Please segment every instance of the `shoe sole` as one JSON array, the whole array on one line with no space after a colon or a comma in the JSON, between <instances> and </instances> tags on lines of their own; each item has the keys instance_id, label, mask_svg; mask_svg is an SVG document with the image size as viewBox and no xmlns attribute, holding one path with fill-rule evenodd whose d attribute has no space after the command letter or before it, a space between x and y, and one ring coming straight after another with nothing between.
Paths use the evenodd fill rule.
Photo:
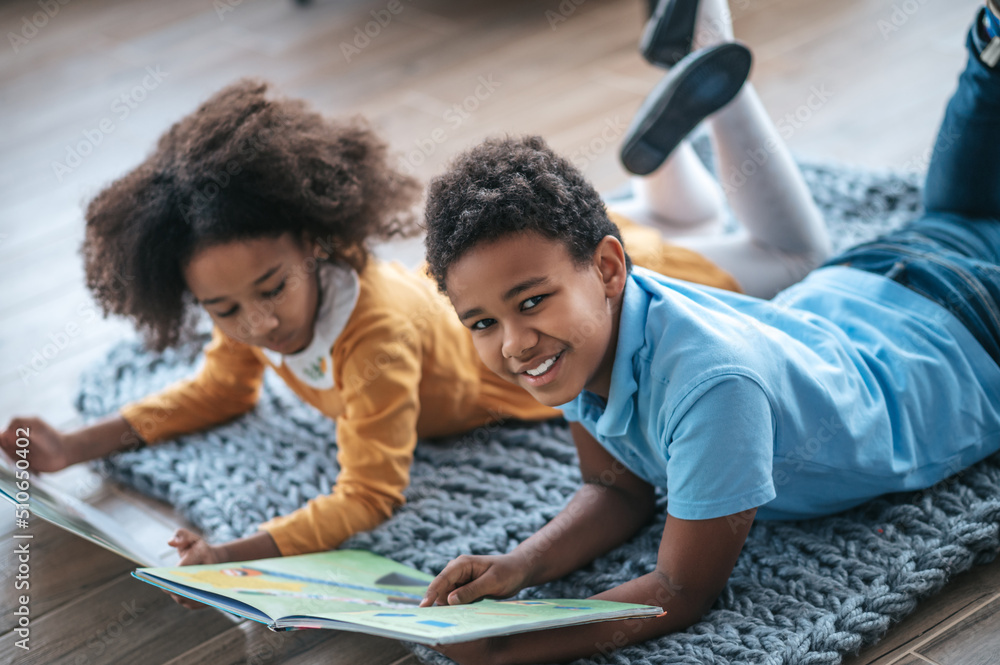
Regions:
<instances>
[{"instance_id":1,"label":"shoe sole","mask_svg":"<svg viewBox=\"0 0 1000 665\"><path fill-rule=\"evenodd\" d=\"M737 43L727 43L690 55L695 59L668 74L643 102L632 125L626 133L621 152L621 160L626 169L637 175L646 175L658 168L680 142L706 117L722 108L733 99L745 83L752 64L752 55L746 47Z\"/></svg>"}]
</instances>

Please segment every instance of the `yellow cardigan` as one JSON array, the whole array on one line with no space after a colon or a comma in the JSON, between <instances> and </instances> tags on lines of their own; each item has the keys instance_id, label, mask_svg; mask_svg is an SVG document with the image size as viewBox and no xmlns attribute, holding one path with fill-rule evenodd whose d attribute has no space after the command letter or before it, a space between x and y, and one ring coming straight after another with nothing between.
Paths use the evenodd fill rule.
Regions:
<instances>
[{"instance_id":1,"label":"yellow cardigan","mask_svg":"<svg viewBox=\"0 0 1000 665\"><path fill-rule=\"evenodd\" d=\"M120 413L147 442L152 443L219 425L252 409L258 399L266 366L272 368L303 400L337 421L339 475L331 494L318 497L287 516L274 518L260 526L271 534L283 556L332 549L355 533L371 529L389 517L402 503L417 438L452 435L505 419L541 420L559 416L559 411L539 404L522 389L493 375L478 357L470 335L431 280L393 264L372 260L359 276L359 298L346 326L332 346L334 388L320 390L302 383L286 366L274 367L260 349L232 339L213 328L212 340L205 350L205 363L197 375L122 408ZM680 279L739 290L732 277L696 253L663 243L658 233L616 217L634 262Z\"/></svg>"}]
</instances>

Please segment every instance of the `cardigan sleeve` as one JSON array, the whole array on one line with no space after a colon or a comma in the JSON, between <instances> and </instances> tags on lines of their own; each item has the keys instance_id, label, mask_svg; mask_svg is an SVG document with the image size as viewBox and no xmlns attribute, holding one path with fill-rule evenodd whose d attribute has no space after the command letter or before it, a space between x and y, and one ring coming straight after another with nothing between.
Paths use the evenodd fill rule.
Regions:
<instances>
[{"instance_id":1,"label":"cardigan sleeve","mask_svg":"<svg viewBox=\"0 0 1000 665\"><path fill-rule=\"evenodd\" d=\"M265 365L249 346L225 336L218 328L213 328L211 341L205 348L203 365L195 377L177 382L159 392L126 405L120 409L120 414L147 443L153 443L184 434L202 430L228 421L252 409L259 398Z\"/></svg>"},{"instance_id":2,"label":"cardigan sleeve","mask_svg":"<svg viewBox=\"0 0 1000 665\"><path fill-rule=\"evenodd\" d=\"M330 494L311 499L307 505L288 515L270 520L260 527L271 534L282 556L334 549L353 534L371 529L390 517L394 509L404 503L403 491L409 483L409 471L417 438L416 428L419 411L419 388L421 377L421 353L417 335L411 323L398 317L384 316L369 325L358 326L334 355L334 375L344 401L344 411L337 421L339 477Z\"/></svg>"}]
</instances>

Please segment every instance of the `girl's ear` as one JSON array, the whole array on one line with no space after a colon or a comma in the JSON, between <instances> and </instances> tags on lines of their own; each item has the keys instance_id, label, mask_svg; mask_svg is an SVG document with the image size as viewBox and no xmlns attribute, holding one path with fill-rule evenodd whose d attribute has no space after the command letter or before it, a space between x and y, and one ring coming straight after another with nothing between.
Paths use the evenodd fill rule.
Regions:
<instances>
[{"instance_id":1,"label":"girl's ear","mask_svg":"<svg viewBox=\"0 0 1000 665\"><path fill-rule=\"evenodd\" d=\"M603 238L595 250L594 257L595 266L600 274L607 298L616 298L623 292L628 275L627 264L624 249L620 241L613 236L609 235Z\"/></svg>"},{"instance_id":2,"label":"girl's ear","mask_svg":"<svg viewBox=\"0 0 1000 665\"><path fill-rule=\"evenodd\" d=\"M322 243L321 243L310 235L307 231L303 231L302 236L302 242L304 247L311 247L312 251L313 257L320 260L324 260L329 259L330 256L329 252L324 249Z\"/></svg>"}]
</instances>

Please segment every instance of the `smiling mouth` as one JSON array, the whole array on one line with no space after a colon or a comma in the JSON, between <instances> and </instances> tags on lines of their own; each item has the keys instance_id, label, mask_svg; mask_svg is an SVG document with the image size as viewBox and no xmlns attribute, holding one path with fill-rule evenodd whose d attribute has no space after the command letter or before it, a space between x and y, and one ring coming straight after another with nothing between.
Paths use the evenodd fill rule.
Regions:
<instances>
[{"instance_id":1,"label":"smiling mouth","mask_svg":"<svg viewBox=\"0 0 1000 665\"><path fill-rule=\"evenodd\" d=\"M548 372L564 353L562 351L545 361L535 368L530 370L527 370L523 373L534 378L540 377Z\"/></svg>"}]
</instances>

